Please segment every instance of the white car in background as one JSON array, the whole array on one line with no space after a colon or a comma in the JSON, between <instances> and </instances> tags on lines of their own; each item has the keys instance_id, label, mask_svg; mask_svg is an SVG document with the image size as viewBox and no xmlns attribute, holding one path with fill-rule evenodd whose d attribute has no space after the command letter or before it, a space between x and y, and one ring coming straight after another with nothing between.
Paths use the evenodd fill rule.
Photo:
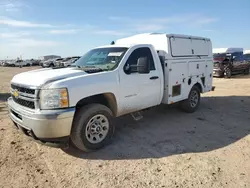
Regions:
<instances>
[{"instance_id":1,"label":"white car in background","mask_svg":"<svg viewBox=\"0 0 250 188\"><path fill-rule=\"evenodd\" d=\"M25 66L32 66L32 61L30 60L17 60L16 62L15 60L15 65L13 66L19 67L17 66L22 66L20 67Z\"/></svg>"},{"instance_id":2,"label":"white car in background","mask_svg":"<svg viewBox=\"0 0 250 188\"><path fill-rule=\"evenodd\" d=\"M10 67L15 67L15 60L8 60L4 62L3 65L3 66Z\"/></svg>"},{"instance_id":3,"label":"white car in background","mask_svg":"<svg viewBox=\"0 0 250 188\"><path fill-rule=\"evenodd\" d=\"M43 61L41 64L42 67L54 67L55 65L55 60L57 59L48 59L50 60Z\"/></svg>"},{"instance_id":4,"label":"white car in background","mask_svg":"<svg viewBox=\"0 0 250 188\"><path fill-rule=\"evenodd\" d=\"M66 58L62 61L59 63L59 67L67 67L72 65L70 64L72 64L80 58L80 56L73 56L75 57L70 57Z\"/></svg>"}]
</instances>

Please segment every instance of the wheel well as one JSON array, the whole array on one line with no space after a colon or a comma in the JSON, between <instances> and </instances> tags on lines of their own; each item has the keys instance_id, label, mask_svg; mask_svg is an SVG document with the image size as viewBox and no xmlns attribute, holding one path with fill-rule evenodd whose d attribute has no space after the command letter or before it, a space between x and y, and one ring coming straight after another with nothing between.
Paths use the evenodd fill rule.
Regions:
<instances>
[{"instance_id":1,"label":"wheel well","mask_svg":"<svg viewBox=\"0 0 250 188\"><path fill-rule=\"evenodd\" d=\"M87 97L88 98L84 98L79 101L78 102L76 105L76 109L77 109L83 106L90 104L96 103L101 104L106 106L112 111L114 116L118 115L117 114L117 104L116 99L113 93L102 93L104 94L99 94Z\"/></svg>"},{"instance_id":2,"label":"wheel well","mask_svg":"<svg viewBox=\"0 0 250 188\"><path fill-rule=\"evenodd\" d=\"M202 87L200 83L196 83L194 86L198 87L201 93L203 92Z\"/></svg>"}]
</instances>

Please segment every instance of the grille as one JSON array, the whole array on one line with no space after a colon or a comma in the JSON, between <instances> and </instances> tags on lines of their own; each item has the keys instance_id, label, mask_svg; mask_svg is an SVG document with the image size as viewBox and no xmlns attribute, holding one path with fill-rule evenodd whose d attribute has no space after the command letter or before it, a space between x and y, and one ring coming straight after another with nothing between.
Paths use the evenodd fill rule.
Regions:
<instances>
[{"instance_id":1,"label":"grille","mask_svg":"<svg viewBox=\"0 0 250 188\"><path fill-rule=\"evenodd\" d=\"M19 90L17 91L22 92L28 94L33 94L34 95L35 94L35 90L33 89L26 88L11 84L11 88L15 90Z\"/></svg>"},{"instance_id":2,"label":"grille","mask_svg":"<svg viewBox=\"0 0 250 188\"><path fill-rule=\"evenodd\" d=\"M28 101L23 99L17 98L16 98L12 95L13 100L17 103L28 108L35 109L35 105L33 101Z\"/></svg>"},{"instance_id":3,"label":"grille","mask_svg":"<svg viewBox=\"0 0 250 188\"><path fill-rule=\"evenodd\" d=\"M11 84L11 89L12 89L11 93L13 100L13 101L20 105L31 109L35 109L35 101L36 97L35 94L35 89L31 89L29 88L23 87L13 84ZM15 91L14 90L18 91L18 95L16 98L14 95Z\"/></svg>"}]
</instances>

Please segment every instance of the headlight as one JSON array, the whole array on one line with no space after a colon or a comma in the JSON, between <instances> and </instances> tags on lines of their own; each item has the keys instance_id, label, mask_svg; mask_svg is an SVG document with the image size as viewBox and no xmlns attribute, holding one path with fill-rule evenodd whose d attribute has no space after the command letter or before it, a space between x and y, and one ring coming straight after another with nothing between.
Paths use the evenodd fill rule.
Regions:
<instances>
[{"instance_id":1,"label":"headlight","mask_svg":"<svg viewBox=\"0 0 250 188\"><path fill-rule=\"evenodd\" d=\"M50 109L65 108L69 107L69 105L68 92L66 88L61 88L63 89L44 89L40 90L40 108L43 109Z\"/></svg>"}]
</instances>

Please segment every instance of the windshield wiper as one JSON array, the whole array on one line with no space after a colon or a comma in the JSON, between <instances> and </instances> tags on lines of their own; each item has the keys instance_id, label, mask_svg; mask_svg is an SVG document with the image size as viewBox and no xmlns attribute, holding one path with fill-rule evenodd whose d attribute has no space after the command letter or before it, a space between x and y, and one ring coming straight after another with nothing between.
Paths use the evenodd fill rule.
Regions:
<instances>
[{"instance_id":1,"label":"windshield wiper","mask_svg":"<svg viewBox=\"0 0 250 188\"><path fill-rule=\"evenodd\" d=\"M88 73L95 73L104 71L104 69L98 67L92 66L75 66L78 68Z\"/></svg>"}]
</instances>

